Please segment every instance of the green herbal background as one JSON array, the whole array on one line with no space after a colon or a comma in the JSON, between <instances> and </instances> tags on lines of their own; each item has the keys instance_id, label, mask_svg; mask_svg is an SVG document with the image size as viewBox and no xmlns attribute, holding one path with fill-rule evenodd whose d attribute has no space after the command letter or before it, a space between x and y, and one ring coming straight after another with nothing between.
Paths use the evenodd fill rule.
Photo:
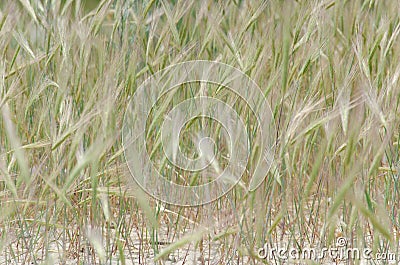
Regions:
<instances>
[{"instance_id":1,"label":"green herbal background","mask_svg":"<svg viewBox=\"0 0 400 265\"><path fill-rule=\"evenodd\" d=\"M400 220L399 148L400 104L400 2L388 0L256 1L141 1L119 0L92 1L12 0L1 2L0 17L0 264L248 264L273 263L257 258L257 249L266 244L280 243L297 248L332 245L339 236L346 237L352 247L372 247L375 253L389 251L399 254ZM196 59L215 60L237 67L251 77L265 93L275 117L278 138L274 164L265 181L256 192L249 193L240 185L218 201L198 208L181 208L157 202L135 186L124 159L121 132L125 108L136 89L151 74L172 64ZM338 261L328 259L323 261L301 261L312 264L334 264ZM151 142L158 134L153 134L148 146L159 147ZM181 145L191 148L189 141L182 141ZM355 259L348 264L361 263Z\"/></svg>"}]
</instances>

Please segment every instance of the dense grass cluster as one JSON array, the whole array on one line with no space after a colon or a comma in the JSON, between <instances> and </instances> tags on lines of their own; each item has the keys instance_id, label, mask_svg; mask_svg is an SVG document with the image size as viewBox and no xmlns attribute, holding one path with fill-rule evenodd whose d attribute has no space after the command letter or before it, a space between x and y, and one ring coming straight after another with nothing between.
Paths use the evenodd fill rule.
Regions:
<instances>
[{"instance_id":1,"label":"dense grass cluster","mask_svg":"<svg viewBox=\"0 0 400 265\"><path fill-rule=\"evenodd\" d=\"M271 262L257 258L257 249L267 243L298 247L334 245L336 237L344 236L352 247L371 247L376 252L400 253L400 161L400 44L400 2L388 0L237 1L159 1L103 0L93 10L85 10L80 1L30 0L10 1L0 4L0 264L78 264L183 264L254 264ZM248 192L243 185L238 185L226 196L213 203L197 208L181 208L157 202L135 186L126 165L121 138L121 131L125 109L138 86L153 73L175 63L199 59L223 62L242 70L259 85L271 105L277 128L277 143L274 163L263 184L254 192ZM156 145L157 130L149 137L149 147L161 148ZM192 149L190 140L182 139L182 148ZM162 159L159 152L154 157L156 163ZM250 172L242 178L245 186ZM165 173L178 174L170 168ZM252 119L243 111L243 118Z\"/></svg>"}]
</instances>

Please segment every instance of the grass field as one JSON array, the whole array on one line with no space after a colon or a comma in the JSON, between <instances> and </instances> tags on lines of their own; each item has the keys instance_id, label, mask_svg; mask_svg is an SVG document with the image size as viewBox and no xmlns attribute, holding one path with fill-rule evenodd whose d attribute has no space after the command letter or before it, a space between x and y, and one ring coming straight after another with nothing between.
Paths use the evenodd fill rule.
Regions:
<instances>
[{"instance_id":1,"label":"grass field","mask_svg":"<svg viewBox=\"0 0 400 265\"><path fill-rule=\"evenodd\" d=\"M0 4L0 264L283 264L286 260L262 258L259 251L263 246L302 249L309 247L319 249L338 246L338 239L345 239L348 248L371 249L374 259L343 259L328 255L319 260L294 258L287 264L400 264L400 44L400 2L396 0L224 1L147 0L143 1L123 0L81 1L77 0L9 0ZM122 137L125 111L137 88L151 75L169 66L191 60L217 61L237 68L257 83L270 105L276 126L276 142L274 160L264 182L254 192L247 189L256 158L259 133L250 110L229 91L222 91L215 85L192 84L191 88L160 99L146 126L148 130L146 143L155 164L166 177L183 185L196 185L204 182L200 175L193 176L169 165L163 157L160 128L165 112L194 93L203 93L233 104L250 134L249 162L241 180L228 194L210 203L196 207L183 207L167 204L153 198L135 184L126 162ZM192 136L203 127L210 129L217 148L219 166L227 165L227 144L219 135L220 128L215 121L203 118L187 125L179 140L180 150L196 159L196 150ZM388 258L377 260L378 253L386 253Z\"/></svg>"}]
</instances>

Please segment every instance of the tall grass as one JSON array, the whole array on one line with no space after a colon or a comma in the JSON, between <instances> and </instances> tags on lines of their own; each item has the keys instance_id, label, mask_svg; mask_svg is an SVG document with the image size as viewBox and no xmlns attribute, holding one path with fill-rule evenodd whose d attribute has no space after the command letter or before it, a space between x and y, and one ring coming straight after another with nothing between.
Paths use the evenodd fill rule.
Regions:
<instances>
[{"instance_id":1,"label":"tall grass","mask_svg":"<svg viewBox=\"0 0 400 265\"><path fill-rule=\"evenodd\" d=\"M400 220L399 147L400 111L400 44L400 2L387 0L321 1L151 1L103 0L93 9L84 9L83 1L22 0L2 2L0 15L0 264L255 264L271 262L257 258L257 249L265 245L281 244L297 247L334 245L337 237L346 237L352 247L371 247L376 252L390 251L399 254ZM261 87L272 108L277 128L277 143L274 163L263 184L253 193L239 185L221 199L201 207L185 208L164 204L151 198L133 183L124 158L121 134L124 111L137 87L150 75L172 64L197 59L219 61L236 67L247 74ZM160 133L155 129L149 136L148 148L155 148L153 158L167 176L186 183L185 174L164 166L157 141ZM256 139L257 130L250 126L252 118L248 110L239 106L243 118ZM227 91L217 95L230 103L237 99ZM183 138L180 144L184 150L194 150L190 141ZM244 184L250 179L252 166L250 161L249 170L243 177ZM200 121L193 124L195 130L211 121ZM210 94L216 96L216 88L210 86ZM192 184L202 180L196 175Z\"/></svg>"}]
</instances>

